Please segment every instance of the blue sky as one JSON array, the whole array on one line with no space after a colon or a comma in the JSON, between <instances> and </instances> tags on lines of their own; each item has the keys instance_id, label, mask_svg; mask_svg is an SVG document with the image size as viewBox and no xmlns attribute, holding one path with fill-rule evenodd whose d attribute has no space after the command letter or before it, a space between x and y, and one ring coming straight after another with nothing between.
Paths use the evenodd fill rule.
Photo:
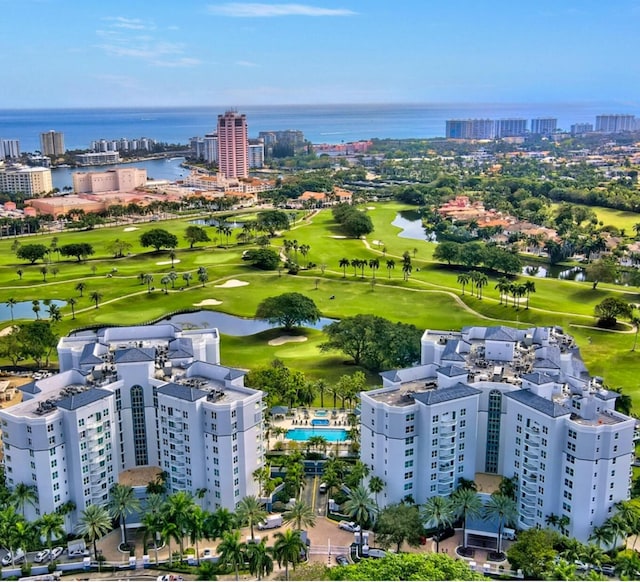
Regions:
<instances>
[{"instance_id":1,"label":"blue sky","mask_svg":"<svg viewBox=\"0 0 640 582\"><path fill-rule=\"evenodd\" d=\"M121 106L262 105L273 104L547 102L613 101L631 107L640 102L640 43L637 25L640 15L640 0L380 0L302 0L298 3L153 0L0 0L1 21L0 48L3 55L1 108Z\"/></svg>"}]
</instances>

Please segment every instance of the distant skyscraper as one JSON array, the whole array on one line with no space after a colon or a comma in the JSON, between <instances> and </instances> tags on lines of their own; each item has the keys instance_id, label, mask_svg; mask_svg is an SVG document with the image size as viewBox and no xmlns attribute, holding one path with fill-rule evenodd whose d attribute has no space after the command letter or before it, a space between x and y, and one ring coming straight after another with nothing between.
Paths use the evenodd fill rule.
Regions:
<instances>
[{"instance_id":1,"label":"distant skyscraper","mask_svg":"<svg viewBox=\"0 0 640 582\"><path fill-rule=\"evenodd\" d=\"M65 151L64 142L64 134L53 130L42 133L40 137L41 143L41 150L42 154L55 156L64 155Z\"/></svg>"},{"instance_id":2,"label":"distant skyscraper","mask_svg":"<svg viewBox=\"0 0 640 582\"><path fill-rule=\"evenodd\" d=\"M15 139L0 139L0 159L16 159L20 157L20 149L19 140Z\"/></svg>"},{"instance_id":3,"label":"distant skyscraper","mask_svg":"<svg viewBox=\"0 0 640 582\"><path fill-rule=\"evenodd\" d=\"M570 126L570 131L572 135L576 135L593 132L594 128L592 123L577 123Z\"/></svg>"},{"instance_id":4,"label":"distant skyscraper","mask_svg":"<svg viewBox=\"0 0 640 582\"><path fill-rule=\"evenodd\" d=\"M527 119L500 119L495 121L495 138L523 136L527 130Z\"/></svg>"},{"instance_id":5,"label":"distant skyscraper","mask_svg":"<svg viewBox=\"0 0 640 582\"><path fill-rule=\"evenodd\" d=\"M557 118L536 118L531 120L531 133L534 134L545 135L549 135L557 131Z\"/></svg>"},{"instance_id":6,"label":"distant skyscraper","mask_svg":"<svg viewBox=\"0 0 640 582\"><path fill-rule=\"evenodd\" d=\"M249 168L261 168L264 166L264 162L265 152L264 143L262 139L251 140L248 147L249 163Z\"/></svg>"},{"instance_id":7,"label":"distant skyscraper","mask_svg":"<svg viewBox=\"0 0 640 582\"><path fill-rule=\"evenodd\" d=\"M636 120L634 115L622 114L615 114L611 115L600 115L596 116L596 123L595 130L598 131L608 133L618 133L626 131L634 131L636 128Z\"/></svg>"},{"instance_id":8,"label":"distant skyscraper","mask_svg":"<svg viewBox=\"0 0 640 582\"><path fill-rule=\"evenodd\" d=\"M218 159L219 171L227 178L248 177L248 171L249 167L248 158L248 132L246 120L246 116L233 111L228 111L223 115L219 115L217 128L218 140Z\"/></svg>"},{"instance_id":9,"label":"distant skyscraper","mask_svg":"<svg viewBox=\"0 0 640 582\"><path fill-rule=\"evenodd\" d=\"M468 119L464 120L446 120L446 137L450 139L493 139L495 136L495 122L490 119Z\"/></svg>"}]
</instances>

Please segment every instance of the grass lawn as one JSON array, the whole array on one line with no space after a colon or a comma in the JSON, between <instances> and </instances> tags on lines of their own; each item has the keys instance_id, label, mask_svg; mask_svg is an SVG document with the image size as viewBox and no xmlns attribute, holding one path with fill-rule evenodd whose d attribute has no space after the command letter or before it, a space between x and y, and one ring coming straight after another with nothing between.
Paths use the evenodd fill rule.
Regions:
<instances>
[{"instance_id":1,"label":"grass lawn","mask_svg":"<svg viewBox=\"0 0 640 582\"><path fill-rule=\"evenodd\" d=\"M501 304L495 285L499 275L492 275L481 299L471 296L468 285L463 296L456 278L462 270L433 262L434 243L398 238L399 229L390 225L398 211L408 208L398 203L373 203L366 209L376 228L366 240L344 239L327 209L298 223L290 230L272 240L272 248L281 250L284 238L311 246L307 257L297 256L302 266L312 261L318 267L302 271L296 276L255 270L241 260L242 251L249 247L235 245L235 232L227 249L213 227L206 227L212 242L189 249L183 235L189 218L154 223L114 227L85 232L66 232L57 234L58 246L81 241L94 245L95 255L85 262L61 261L55 253L45 281L40 270L43 264L27 265L18 261L10 247L14 239L0 240L0 304L11 298L21 301L76 298L76 319L72 321L70 306L62 308L63 320L58 324L60 333L89 324L140 324L211 298L221 302L215 309L242 317L252 317L263 298L294 290L312 298L326 317L339 318L366 312L415 325L421 329L457 329L466 325L559 325L575 336L590 373L603 376L610 386L622 386L632 397L640 391L636 379L640 373L637 352L630 351L635 337L628 326L622 330L628 333L612 333L592 328L594 306L612 293L632 303L640 303L640 295L635 288L601 285L594 291L589 283L532 278L537 290L530 297L530 309L525 309L526 298L516 310L510 297L507 305ZM321 353L318 346L325 340L321 331L304 329L308 341L271 346L269 340L282 334L278 329L247 337L224 336L221 345L223 364L246 369L269 364L275 357L312 378L324 378L330 382L357 369L340 353ZM173 270L168 251L152 252L139 246L139 235L150 228L163 228L179 236L173 271L179 276L165 294L159 280ZM340 258L379 259L380 266L375 274L367 267L363 274L339 267ZM108 255L107 245L117 238L131 243L131 254L118 260ZM411 254L413 270L408 281L404 282L400 259L406 250ZM35 243L50 245L53 234L19 239L22 244ZM209 280L202 287L195 274L200 265L207 269ZM138 275L152 273L154 289L150 294ZM231 278L249 283L242 287L219 287ZM97 309L89 296L95 290L102 295ZM187 271L194 276L189 286L181 275ZM378 375L367 374L371 384L380 384ZM387 269L387 259L396 261L395 269ZM82 298L76 287L81 282L85 284Z\"/></svg>"},{"instance_id":2,"label":"grass lawn","mask_svg":"<svg viewBox=\"0 0 640 582\"><path fill-rule=\"evenodd\" d=\"M592 206L576 205L595 212L599 221L601 221L606 226L614 226L621 230L625 228L627 236L632 236L636 233L633 229L633 225L640 223L640 214L628 211L617 210L598 206ZM551 208L555 211L561 205L552 203Z\"/></svg>"}]
</instances>

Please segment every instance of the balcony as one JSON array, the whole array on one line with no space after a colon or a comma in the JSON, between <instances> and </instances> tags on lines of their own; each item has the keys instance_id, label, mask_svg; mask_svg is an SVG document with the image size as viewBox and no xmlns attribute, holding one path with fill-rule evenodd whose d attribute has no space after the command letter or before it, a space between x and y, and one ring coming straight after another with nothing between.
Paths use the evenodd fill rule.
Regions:
<instances>
[{"instance_id":1,"label":"balcony","mask_svg":"<svg viewBox=\"0 0 640 582\"><path fill-rule=\"evenodd\" d=\"M535 524L535 522L533 518L526 517L523 515L521 515L519 520L522 525L522 529L527 529L532 528Z\"/></svg>"},{"instance_id":2,"label":"balcony","mask_svg":"<svg viewBox=\"0 0 640 582\"><path fill-rule=\"evenodd\" d=\"M525 438L524 443L530 447L537 448L541 447L540 446L540 441L538 440L533 440Z\"/></svg>"},{"instance_id":3,"label":"balcony","mask_svg":"<svg viewBox=\"0 0 640 582\"><path fill-rule=\"evenodd\" d=\"M448 461L450 461L455 458L455 454L454 449L450 449L449 452L445 452L439 455L439 460L443 462Z\"/></svg>"},{"instance_id":4,"label":"balcony","mask_svg":"<svg viewBox=\"0 0 640 582\"><path fill-rule=\"evenodd\" d=\"M532 507L534 508L526 507L523 509L521 509L520 514L521 518L525 518L533 520L535 517L535 505Z\"/></svg>"},{"instance_id":5,"label":"balcony","mask_svg":"<svg viewBox=\"0 0 640 582\"><path fill-rule=\"evenodd\" d=\"M539 468L538 466L526 461L523 464L524 468L526 468L529 472L534 473L537 475Z\"/></svg>"},{"instance_id":6,"label":"balcony","mask_svg":"<svg viewBox=\"0 0 640 582\"><path fill-rule=\"evenodd\" d=\"M526 484L523 483L521 490L528 496L535 496L537 493L537 488L535 487L531 487Z\"/></svg>"}]
</instances>

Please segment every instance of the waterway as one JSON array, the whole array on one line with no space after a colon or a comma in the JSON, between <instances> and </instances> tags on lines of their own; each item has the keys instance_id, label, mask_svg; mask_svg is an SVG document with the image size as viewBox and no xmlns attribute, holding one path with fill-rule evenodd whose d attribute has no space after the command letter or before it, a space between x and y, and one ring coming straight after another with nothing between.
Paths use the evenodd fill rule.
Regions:
<instances>
[{"instance_id":1,"label":"waterway","mask_svg":"<svg viewBox=\"0 0 640 582\"><path fill-rule=\"evenodd\" d=\"M5 303L0 304L0 322L11 321L13 312L13 319L18 320L36 320L36 314L33 310L33 301L22 301L15 304L12 309ZM48 307L40 300L39 305L40 309L38 315L40 319L46 319L48 316ZM66 301L57 300L53 300L50 302L60 308L61 308L67 305Z\"/></svg>"},{"instance_id":2,"label":"waterway","mask_svg":"<svg viewBox=\"0 0 640 582\"><path fill-rule=\"evenodd\" d=\"M435 236L432 234L427 234L425 231L420 214L418 211L411 210L399 211L391 224L403 230L396 236L403 238L435 242Z\"/></svg>"}]
</instances>

